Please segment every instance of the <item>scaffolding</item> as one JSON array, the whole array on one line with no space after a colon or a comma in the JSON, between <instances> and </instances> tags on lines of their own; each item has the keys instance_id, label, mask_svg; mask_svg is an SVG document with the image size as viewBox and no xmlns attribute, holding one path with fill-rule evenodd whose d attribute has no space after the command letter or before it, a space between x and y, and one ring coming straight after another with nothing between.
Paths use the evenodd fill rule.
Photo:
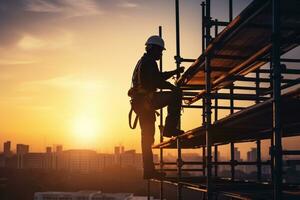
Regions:
<instances>
[{"instance_id":1,"label":"scaffolding","mask_svg":"<svg viewBox=\"0 0 300 200\"><path fill-rule=\"evenodd\" d=\"M238 16L233 19L233 1L229 0L229 21L220 21L211 17L211 1L207 0L201 4L202 10L202 54L196 59L182 58L180 53L179 0L175 0L176 22L176 54L175 58L177 69L184 61L193 63L180 78L177 74L177 85L181 87L183 91L184 108L202 109L202 126L190 130L179 136L164 141L161 132L160 143L152 147L160 150L160 170L166 172L175 170L164 167L171 165L176 166L176 177L167 177L159 180L151 179L160 184L160 199L164 199L164 184L177 185L177 200L185 199L182 192L183 188L189 189L201 192L203 199L289 199L300 199L300 188L298 184L283 183L283 155L300 155L300 150L282 150L282 137L300 136L300 68L289 68L289 63L299 63L300 59L282 58L284 54L299 46L300 40L300 0L253 0ZM235 161L235 143L256 142L256 161ZM236 175L236 168L241 165L256 166L256 181L237 180ZM195 162L182 160L182 149L202 149L202 160ZM230 161L218 161L218 146L230 144ZM177 162L165 162L163 156L163 149L177 149ZM270 140L270 160L263 161L261 155L262 149L261 140ZM218 168L221 164L230 167L230 178L225 179L218 176ZM271 172L271 180L263 180L262 175L262 166L270 166ZM184 176L184 172L192 172L194 171L201 172L202 176ZM219 119L221 109L229 111L229 115ZM251 106L240 106L239 101L249 102ZM201 168L187 169L187 165L203 166ZM163 122L163 110L161 109L160 126ZM297 159L288 162L300 163ZM222 105L225 101L229 101L229 105ZM162 70L162 60L159 68ZM162 37L161 26L159 32ZM220 26L224 29L219 32ZM211 153L214 147L214 155Z\"/></svg>"}]
</instances>

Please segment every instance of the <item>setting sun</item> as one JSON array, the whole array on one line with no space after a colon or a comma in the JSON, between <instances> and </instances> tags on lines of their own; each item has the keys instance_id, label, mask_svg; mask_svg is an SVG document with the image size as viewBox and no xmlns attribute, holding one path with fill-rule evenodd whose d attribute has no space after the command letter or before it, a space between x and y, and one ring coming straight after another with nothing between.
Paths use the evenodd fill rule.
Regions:
<instances>
[{"instance_id":1,"label":"setting sun","mask_svg":"<svg viewBox=\"0 0 300 200\"><path fill-rule=\"evenodd\" d=\"M91 117L86 116L82 116L77 118L73 121L73 130L74 136L80 143L85 144L92 143L97 137L99 133L99 126L95 119Z\"/></svg>"}]
</instances>

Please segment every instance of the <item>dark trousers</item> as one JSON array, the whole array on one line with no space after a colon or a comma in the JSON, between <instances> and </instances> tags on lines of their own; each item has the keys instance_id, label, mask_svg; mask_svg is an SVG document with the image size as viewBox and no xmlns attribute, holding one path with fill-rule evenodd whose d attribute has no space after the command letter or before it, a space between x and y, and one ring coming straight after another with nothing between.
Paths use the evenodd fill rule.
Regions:
<instances>
[{"instance_id":1,"label":"dark trousers","mask_svg":"<svg viewBox=\"0 0 300 200\"><path fill-rule=\"evenodd\" d=\"M180 116L181 105L181 101L182 97L181 92L175 92L158 92L154 93L150 101L142 98L135 103L133 103L133 107L135 111L139 117L139 121L141 129L141 139L143 159L144 173L151 172L155 169L153 159L152 146L154 142L155 126L155 110L168 106L167 108L168 114L166 118L165 125L165 129L172 130L176 128L178 124ZM150 110L148 105L146 105L150 103Z\"/></svg>"}]
</instances>

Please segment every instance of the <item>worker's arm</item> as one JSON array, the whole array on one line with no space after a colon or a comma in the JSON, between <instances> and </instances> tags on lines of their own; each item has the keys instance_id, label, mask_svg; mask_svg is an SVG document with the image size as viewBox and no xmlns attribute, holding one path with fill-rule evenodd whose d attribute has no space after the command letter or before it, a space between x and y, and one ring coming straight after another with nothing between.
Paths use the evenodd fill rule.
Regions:
<instances>
[{"instance_id":1,"label":"worker's arm","mask_svg":"<svg viewBox=\"0 0 300 200\"><path fill-rule=\"evenodd\" d=\"M170 78L178 73L183 73L184 69L184 67L179 67L178 69L171 71L162 72L161 74L163 79L166 80Z\"/></svg>"},{"instance_id":2,"label":"worker's arm","mask_svg":"<svg viewBox=\"0 0 300 200\"><path fill-rule=\"evenodd\" d=\"M177 90L177 87L172 84L164 79L162 76L157 76L160 77L155 80L156 82L156 86L161 89L164 89ZM177 72L177 70L175 70L171 72L174 73L172 76L176 74Z\"/></svg>"},{"instance_id":3,"label":"worker's arm","mask_svg":"<svg viewBox=\"0 0 300 200\"><path fill-rule=\"evenodd\" d=\"M157 63L154 61L145 60L141 67L141 81L144 88L148 90L152 90L154 88L166 89L175 90L178 88L165 80L162 76L158 69Z\"/></svg>"}]
</instances>

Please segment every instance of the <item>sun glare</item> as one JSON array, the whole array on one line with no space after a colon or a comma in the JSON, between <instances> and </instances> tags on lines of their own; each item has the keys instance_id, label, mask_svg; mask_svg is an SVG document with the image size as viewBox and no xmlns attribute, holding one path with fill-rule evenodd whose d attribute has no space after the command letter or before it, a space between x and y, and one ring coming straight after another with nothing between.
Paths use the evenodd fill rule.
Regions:
<instances>
[{"instance_id":1,"label":"sun glare","mask_svg":"<svg viewBox=\"0 0 300 200\"><path fill-rule=\"evenodd\" d=\"M96 121L96 120L90 117L80 117L74 120L73 129L75 136L80 142L84 143L88 143L92 142L97 138L97 134L99 134L99 126Z\"/></svg>"}]
</instances>

